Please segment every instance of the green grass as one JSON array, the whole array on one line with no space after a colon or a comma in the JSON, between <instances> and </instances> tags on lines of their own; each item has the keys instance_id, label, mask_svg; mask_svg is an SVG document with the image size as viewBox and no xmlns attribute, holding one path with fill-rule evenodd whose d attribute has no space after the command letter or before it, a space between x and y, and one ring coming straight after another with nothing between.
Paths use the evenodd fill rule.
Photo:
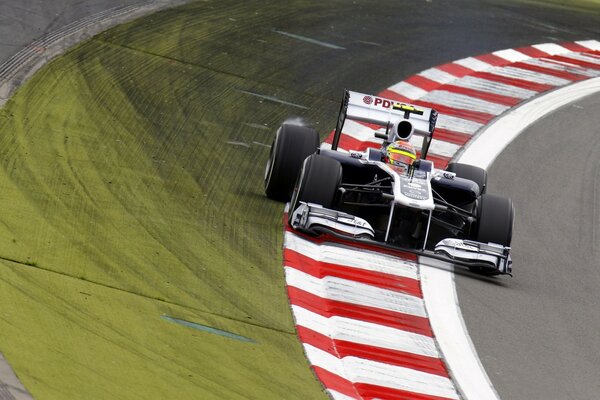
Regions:
<instances>
[{"instance_id":1,"label":"green grass","mask_svg":"<svg viewBox=\"0 0 600 400\"><path fill-rule=\"evenodd\" d=\"M275 127L291 113L317 122L335 115L337 103L279 87L281 65L264 68L272 61L251 27L279 11L277 2L246 21L250 29L224 29L223 21L244 17L198 3L130 23L95 38L46 66L23 86L0 113L0 181L2 208L0 223L0 291L1 310L0 348L28 390L38 399L159 399L313 399L326 397L309 368L295 334L285 290L281 260L282 234L282 205L264 198L262 186L263 170ZM252 344L174 324L163 319L165 315L252 338ZM307 110L261 100L240 90L266 94L310 106ZM229 47L237 34L236 48L263 55L257 58L248 53L239 66ZM269 34L274 49L285 47L286 37Z\"/></svg>"}]
</instances>

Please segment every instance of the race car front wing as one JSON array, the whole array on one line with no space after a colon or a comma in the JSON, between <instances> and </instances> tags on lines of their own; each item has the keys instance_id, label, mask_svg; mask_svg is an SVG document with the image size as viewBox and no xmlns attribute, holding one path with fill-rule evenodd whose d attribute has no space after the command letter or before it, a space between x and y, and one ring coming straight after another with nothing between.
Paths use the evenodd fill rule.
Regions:
<instances>
[{"instance_id":1,"label":"race car front wing","mask_svg":"<svg viewBox=\"0 0 600 400\"><path fill-rule=\"evenodd\" d=\"M512 261L510 255L510 247L503 246L495 243L483 243L470 240L454 238L446 238L435 245L433 251L399 248L406 251L451 262L490 274L506 274L511 275L512 269ZM375 241L375 235L374 230L366 220L346 213L325 208L316 204L302 202L293 210L289 220L292 228L312 234L327 233L349 239L363 241L380 246L389 247L388 244Z\"/></svg>"}]
</instances>

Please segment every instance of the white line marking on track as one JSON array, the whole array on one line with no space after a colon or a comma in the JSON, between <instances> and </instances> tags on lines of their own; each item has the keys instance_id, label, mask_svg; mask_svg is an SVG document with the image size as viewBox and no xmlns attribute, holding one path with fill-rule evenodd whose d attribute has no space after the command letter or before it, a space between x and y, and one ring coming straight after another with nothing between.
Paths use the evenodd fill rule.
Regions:
<instances>
[{"instance_id":1,"label":"white line marking on track","mask_svg":"<svg viewBox=\"0 0 600 400\"><path fill-rule=\"evenodd\" d=\"M240 89L236 89L238 92L257 97L266 100L281 104L295 107L303 109L308 109L308 107L294 103L282 100L277 98L273 96L265 95L253 92Z\"/></svg>"},{"instance_id":2,"label":"white line marking on track","mask_svg":"<svg viewBox=\"0 0 600 400\"><path fill-rule=\"evenodd\" d=\"M455 380L466 400L498 400L499 398L480 362L470 338L459 308L454 280L453 267L437 263L435 267L426 267L434 264L434 261L422 260L425 265L421 268L421 280L423 293L431 324L445 359ZM475 165L487 169L508 144L529 126L539 119L561 107L589 95L600 92L600 78L593 78L545 94L509 112L483 130L456 159L459 162Z\"/></svg>"},{"instance_id":3,"label":"white line marking on track","mask_svg":"<svg viewBox=\"0 0 600 400\"><path fill-rule=\"evenodd\" d=\"M283 31L278 31L280 30L273 29L273 32L286 36L309 43L314 44L333 49L338 50L345 50L345 48L344 47L329 43L317 40L307 37Z\"/></svg>"}]
</instances>

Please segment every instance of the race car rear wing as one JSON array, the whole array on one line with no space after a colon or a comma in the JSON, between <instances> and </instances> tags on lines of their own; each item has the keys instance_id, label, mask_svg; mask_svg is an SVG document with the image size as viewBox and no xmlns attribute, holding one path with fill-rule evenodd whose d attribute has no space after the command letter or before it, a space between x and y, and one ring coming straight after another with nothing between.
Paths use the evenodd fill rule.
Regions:
<instances>
[{"instance_id":1,"label":"race car rear wing","mask_svg":"<svg viewBox=\"0 0 600 400\"><path fill-rule=\"evenodd\" d=\"M435 128L438 112L430 108L408 104L376 96L345 90L339 113L332 145L332 150L337 150L339 141L346 119L378 125L386 128L386 134L376 134L375 136L383 139L388 143L399 139L408 140L413 133L424 137L421 158L425 158Z\"/></svg>"}]
</instances>

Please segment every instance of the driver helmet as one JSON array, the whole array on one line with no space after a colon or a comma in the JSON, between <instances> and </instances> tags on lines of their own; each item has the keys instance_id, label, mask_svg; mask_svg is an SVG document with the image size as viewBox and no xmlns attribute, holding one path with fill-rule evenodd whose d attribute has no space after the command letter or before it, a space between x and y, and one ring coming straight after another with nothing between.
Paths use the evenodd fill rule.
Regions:
<instances>
[{"instance_id":1,"label":"driver helmet","mask_svg":"<svg viewBox=\"0 0 600 400\"><path fill-rule=\"evenodd\" d=\"M416 159L416 153L414 148L409 142L405 141L395 141L387 146L385 150L386 162L396 169L404 173L408 172L409 168L413 163Z\"/></svg>"}]
</instances>

